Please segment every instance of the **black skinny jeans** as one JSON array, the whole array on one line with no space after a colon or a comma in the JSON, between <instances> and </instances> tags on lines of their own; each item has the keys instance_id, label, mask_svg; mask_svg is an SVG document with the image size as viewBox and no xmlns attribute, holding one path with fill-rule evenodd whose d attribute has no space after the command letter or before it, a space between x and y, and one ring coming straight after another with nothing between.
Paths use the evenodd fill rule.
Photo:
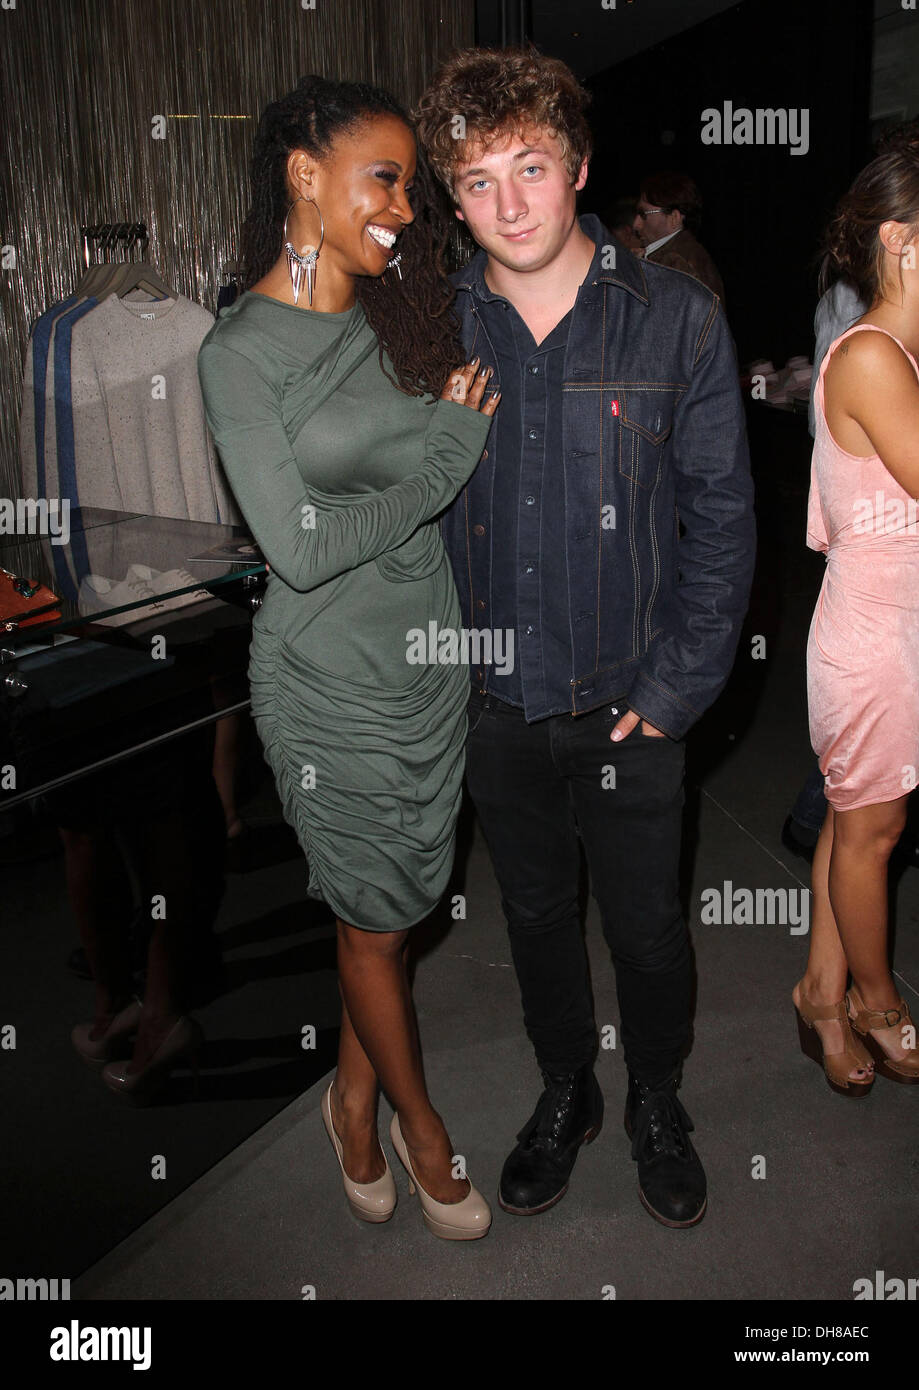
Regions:
<instances>
[{"instance_id":1,"label":"black skinny jeans","mask_svg":"<svg viewBox=\"0 0 919 1390\"><path fill-rule=\"evenodd\" d=\"M628 1069L642 1082L655 1087L678 1070L690 1031L691 965L688 936L679 901L678 874L683 800L684 742L643 734L640 723L619 745L608 737L627 706L621 702L580 716L558 715L528 725L521 711L493 697L471 694L466 780L498 878L528 1034L542 1070L569 1073L593 1059L596 1043L596 1027L578 905L579 833L606 939L615 965L622 1045Z\"/></svg>"}]
</instances>

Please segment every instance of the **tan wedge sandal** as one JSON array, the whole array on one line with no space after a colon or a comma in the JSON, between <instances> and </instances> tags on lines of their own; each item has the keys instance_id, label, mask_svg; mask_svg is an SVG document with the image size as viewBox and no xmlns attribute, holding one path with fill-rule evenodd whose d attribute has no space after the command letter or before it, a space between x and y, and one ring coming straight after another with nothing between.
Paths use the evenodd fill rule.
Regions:
<instances>
[{"instance_id":1,"label":"tan wedge sandal","mask_svg":"<svg viewBox=\"0 0 919 1390\"><path fill-rule=\"evenodd\" d=\"M795 1005L801 1047L804 1054L820 1064L832 1089L848 1098L861 1098L867 1095L874 1082L874 1075L864 1081L853 1078L848 1074L855 1068L870 1068L874 1061L857 1037L853 1035L846 1009L845 998L832 1005L814 1005L808 999L801 988L801 1006ZM815 1026L815 1022L835 1020L841 1024L845 1038L844 1051L828 1054L824 1052L821 1038Z\"/></svg>"},{"instance_id":2,"label":"tan wedge sandal","mask_svg":"<svg viewBox=\"0 0 919 1390\"><path fill-rule=\"evenodd\" d=\"M914 1044L905 1057L895 1060L889 1056L881 1043L869 1030L891 1027L911 1028L915 1037L915 1028L910 1018L908 1006L901 997L896 1007L884 1010L870 1010L865 1007L859 994L853 985L846 994L846 1005L851 1025L857 1034L862 1036L875 1061L875 1069L889 1079L902 1084L911 1084L919 1082L919 1048Z\"/></svg>"}]
</instances>

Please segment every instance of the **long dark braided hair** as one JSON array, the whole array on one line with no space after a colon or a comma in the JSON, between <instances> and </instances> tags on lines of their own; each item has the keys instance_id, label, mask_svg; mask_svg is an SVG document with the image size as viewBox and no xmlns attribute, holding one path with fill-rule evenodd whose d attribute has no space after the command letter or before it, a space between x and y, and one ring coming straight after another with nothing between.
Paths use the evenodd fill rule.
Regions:
<instances>
[{"instance_id":1,"label":"long dark braided hair","mask_svg":"<svg viewBox=\"0 0 919 1390\"><path fill-rule=\"evenodd\" d=\"M416 218L400 235L402 282L394 270L385 277L362 276L355 278L355 292L378 339L381 368L392 381L383 359L384 349L397 373L396 387L410 395L439 394L451 370L464 360L457 319L452 309L455 292L446 278L445 254L451 227L442 210L442 196L420 148L409 201ZM410 117L384 90L362 83L340 83L311 75L301 78L296 89L266 107L259 121L251 163L251 205L243 226L241 252L243 289L249 288L271 270L282 250L282 229L289 202L285 161L292 150L303 149L320 160L330 152L334 139L370 115L396 115L411 129Z\"/></svg>"}]
</instances>

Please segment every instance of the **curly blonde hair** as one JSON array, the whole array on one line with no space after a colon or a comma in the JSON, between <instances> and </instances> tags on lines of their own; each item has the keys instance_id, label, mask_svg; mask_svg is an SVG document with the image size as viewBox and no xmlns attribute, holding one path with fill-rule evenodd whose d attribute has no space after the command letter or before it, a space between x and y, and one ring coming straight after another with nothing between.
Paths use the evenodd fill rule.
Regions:
<instances>
[{"instance_id":1,"label":"curly blonde hair","mask_svg":"<svg viewBox=\"0 0 919 1390\"><path fill-rule=\"evenodd\" d=\"M468 160L468 151L537 127L545 129L558 138L565 167L574 184L583 161L591 156L592 142L585 111L591 97L563 61L541 55L532 45L506 49L476 48L457 51L442 63L413 111L417 136L437 177L456 202L454 172L456 166Z\"/></svg>"}]
</instances>

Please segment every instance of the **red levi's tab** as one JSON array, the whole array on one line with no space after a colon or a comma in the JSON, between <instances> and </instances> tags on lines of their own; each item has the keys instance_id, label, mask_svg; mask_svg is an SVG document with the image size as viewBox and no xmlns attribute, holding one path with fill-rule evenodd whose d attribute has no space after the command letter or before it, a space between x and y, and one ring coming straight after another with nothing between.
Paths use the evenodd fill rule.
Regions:
<instances>
[{"instance_id":1,"label":"red levi's tab","mask_svg":"<svg viewBox=\"0 0 919 1390\"><path fill-rule=\"evenodd\" d=\"M620 413L619 403L617 399L611 400L611 412L613 416L618 417Z\"/></svg>"}]
</instances>

